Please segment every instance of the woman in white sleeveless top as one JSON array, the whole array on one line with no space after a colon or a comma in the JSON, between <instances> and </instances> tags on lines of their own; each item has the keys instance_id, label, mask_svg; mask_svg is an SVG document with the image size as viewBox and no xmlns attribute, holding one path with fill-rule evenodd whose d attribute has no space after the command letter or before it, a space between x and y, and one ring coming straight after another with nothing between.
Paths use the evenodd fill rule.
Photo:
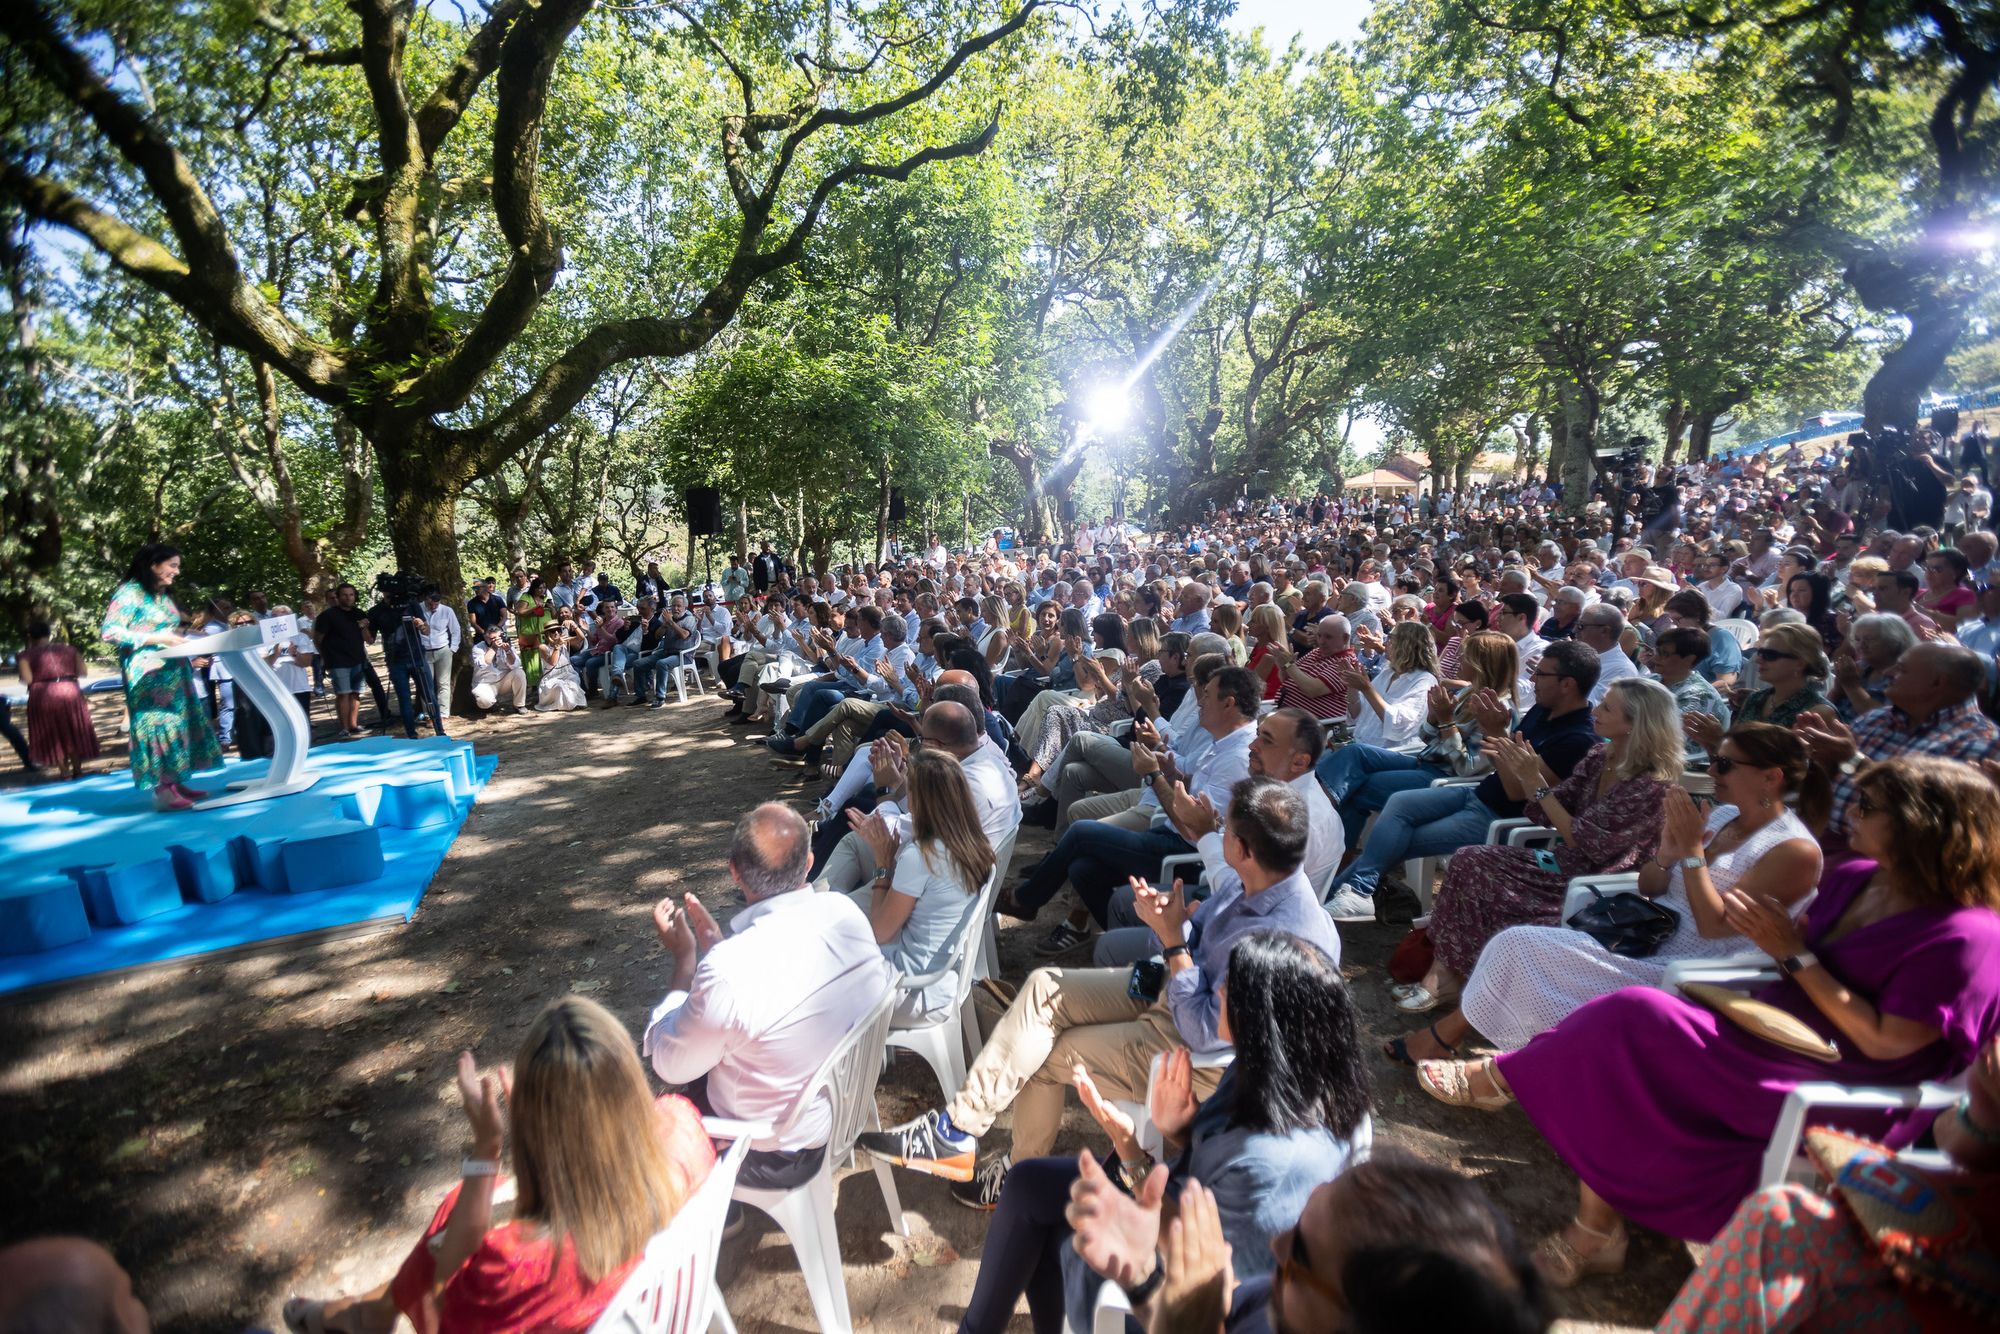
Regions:
<instances>
[{"instance_id":1,"label":"woman in white sleeveless top","mask_svg":"<svg viewBox=\"0 0 2000 1334\"><path fill-rule=\"evenodd\" d=\"M1450 1055L1467 1032L1475 1030L1502 1050L1518 1049L1589 1001L1628 986L1661 984L1669 965L1679 960L1732 955L1755 947L1726 923L1723 900L1732 891L1775 900L1795 917L1806 908L1821 871L1821 854L1812 830L1824 821L1832 800L1828 782L1794 732L1770 724L1740 724L1723 739L1712 770L1718 803L1705 820L1684 791L1669 792L1659 854L1640 869L1639 892L1680 915L1677 928L1655 953L1640 959L1615 955L1586 933L1564 926L1522 926L1504 929L1485 946L1464 988L1459 1011L1389 1046L1392 1059L1431 1059Z\"/></svg>"}]
</instances>

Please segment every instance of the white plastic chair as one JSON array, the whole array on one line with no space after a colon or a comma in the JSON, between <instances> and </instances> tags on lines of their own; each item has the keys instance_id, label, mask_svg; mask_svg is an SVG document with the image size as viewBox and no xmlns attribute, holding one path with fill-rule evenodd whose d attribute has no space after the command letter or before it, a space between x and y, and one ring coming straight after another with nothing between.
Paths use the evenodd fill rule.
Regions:
<instances>
[{"instance_id":1,"label":"white plastic chair","mask_svg":"<svg viewBox=\"0 0 2000 1334\"><path fill-rule=\"evenodd\" d=\"M981 925L979 949L974 964L974 980L983 980L995 977L999 974L996 918L989 899L988 908ZM1012 855L1018 835L1018 828L1006 836L996 851L995 874L1002 882L1009 873ZM968 1050L977 1050L979 1040L971 1019L968 1015Z\"/></svg>"},{"instance_id":2,"label":"white plastic chair","mask_svg":"<svg viewBox=\"0 0 2000 1334\"><path fill-rule=\"evenodd\" d=\"M1803 1081L1788 1092L1760 1164L1759 1189L1794 1180L1812 1183L1818 1174L1800 1150L1809 1112L1815 1108L1942 1110L1956 1102L1966 1086L1966 1074L1947 1082L1925 1082L1909 1086L1852 1086L1823 1081ZM1671 990L1691 981L1738 988L1778 979L1780 975L1769 956L1755 950L1714 960L1686 960L1670 965L1662 986ZM1944 1167L1944 1155L1906 1149L1897 1156L1928 1166Z\"/></svg>"},{"instance_id":3,"label":"white plastic chair","mask_svg":"<svg viewBox=\"0 0 2000 1334\"><path fill-rule=\"evenodd\" d=\"M666 669L676 691L678 703L685 704L688 696L688 686L691 681L697 695L701 694L703 689L697 667L691 662L685 653L678 656L666 665Z\"/></svg>"},{"instance_id":4,"label":"white plastic chair","mask_svg":"<svg viewBox=\"0 0 2000 1334\"><path fill-rule=\"evenodd\" d=\"M890 1028L885 1042L890 1050L901 1049L913 1052L931 1064L946 1097L953 1096L966 1079L969 1054L980 1045L976 1017L967 1003L976 968L976 955L983 946L986 921L991 912L1001 872L997 861L970 910L946 967L927 974L902 976L897 985L901 994L915 993L955 972L957 987L944 1017L917 1027Z\"/></svg>"},{"instance_id":5,"label":"white plastic chair","mask_svg":"<svg viewBox=\"0 0 2000 1334\"><path fill-rule=\"evenodd\" d=\"M833 1178L835 1167L851 1158L855 1138L865 1129L880 1129L875 1096L895 993L892 988L843 1038L808 1083L800 1100L777 1127L716 1119L706 1122L717 1136L763 1137L787 1133L821 1098L830 1101L833 1121L819 1173L803 1185L789 1189L763 1188L736 1184L731 1198L765 1212L785 1232L797 1254L817 1320L824 1331L845 1331L853 1328L845 1288L834 1207ZM900 1235L909 1235L890 1167L882 1159L872 1159L889 1217Z\"/></svg>"},{"instance_id":6,"label":"white plastic chair","mask_svg":"<svg viewBox=\"0 0 2000 1334\"><path fill-rule=\"evenodd\" d=\"M1736 640L1740 648L1746 651L1754 646L1761 634L1760 628L1754 621L1738 618L1732 618L1719 621L1715 623L1716 628L1727 630Z\"/></svg>"},{"instance_id":7,"label":"white plastic chair","mask_svg":"<svg viewBox=\"0 0 2000 1334\"><path fill-rule=\"evenodd\" d=\"M665 1228L649 1240L641 1260L591 1329L589 1334L696 1334L704 1329L736 1334L714 1278L727 1210L751 1138L740 1135L717 1160L708 1177Z\"/></svg>"}]
</instances>

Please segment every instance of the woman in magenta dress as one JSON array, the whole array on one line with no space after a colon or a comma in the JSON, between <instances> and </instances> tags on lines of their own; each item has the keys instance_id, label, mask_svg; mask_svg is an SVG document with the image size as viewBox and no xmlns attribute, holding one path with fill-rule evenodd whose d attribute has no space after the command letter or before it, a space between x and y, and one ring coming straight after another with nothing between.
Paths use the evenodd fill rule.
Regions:
<instances>
[{"instance_id":1,"label":"woman in magenta dress","mask_svg":"<svg viewBox=\"0 0 2000 1334\"><path fill-rule=\"evenodd\" d=\"M29 730L29 756L31 763L60 768L67 779L80 778L84 761L97 757L100 749L85 700L77 684L81 673L78 655L71 645L52 642L50 625L37 621L28 627L29 646L18 656L18 673L29 689L26 714Z\"/></svg>"},{"instance_id":2,"label":"woman in magenta dress","mask_svg":"<svg viewBox=\"0 0 2000 1334\"><path fill-rule=\"evenodd\" d=\"M1838 1046L1842 1058L1832 1065L1791 1053L1678 994L1636 986L1593 1001L1519 1051L1479 1063L1424 1062L1418 1072L1425 1089L1446 1102L1494 1109L1514 1098L1581 1181L1579 1215L1537 1257L1550 1281L1567 1287L1585 1274L1618 1272L1628 1243L1623 1219L1681 1238L1708 1242L1757 1184L1763 1154L1788 1090L1805 1081L1898 1086L1951 1078L1972 1065L1984 1040L2000 1030L2000 793L1979 769L1928 757L1893 760L1863 769L1849 824L1853 859L1826 872L1802 927L1774 903L1733 890L1723 897L1731 924L1780 963L1787 975L1751 993L1799 1018ZM1824 1112L1822 1121L1900 1148L1917 1138L1930 1112Z\"/></svg>"},{"instance_id":3,"label":"woman in magenta dress","mask_svg":"<svg viewBox=\"0 0 2000 1334\"><path fill-rule=\"evenodd\" d=\"M453 1188L393 1279L360 1297L287 1301L282 1315L288 1328L305 1333L389 1334L405 1316L420 1334L584 1334L614 1300L653 1235L663 1230L708 1176L715 1154L693 1104L676 1094L653 1100L630 1034L606 1009L585 998L568 996L552 1002L535 1018L516 1056L512 1081L504 1071L480 1076L469 1051L460 1055L458 1079L472 1141L463 1180ZM505 1134L502 1099L512 1120L513 1162L519 1188L512 1220L492 1226L493 1197Z\"/></svg>"}]
</instances>

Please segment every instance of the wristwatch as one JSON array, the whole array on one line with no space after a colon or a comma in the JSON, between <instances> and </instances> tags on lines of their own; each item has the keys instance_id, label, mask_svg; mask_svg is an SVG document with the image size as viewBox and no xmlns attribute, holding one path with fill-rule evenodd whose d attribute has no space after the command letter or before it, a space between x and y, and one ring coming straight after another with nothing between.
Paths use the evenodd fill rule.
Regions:
<instances>
[{"instance_id":1,"label":"wristwatch","mask_svg":"<svg viewBox=\"0 0 2000 1334\"><path fill-rule=\"evenodd\" d=\"M1818 963L1817 956L1809 950L1777 960L1777 966L1782 974L1788 977L1793 976L1799 972Z\"/></svg>"},{"instance_id":2,"label":"wristwatch","mask_svg":"<svg viewBox=\"0 0 2000 1334\"><path fill-rule=\"evenodd\" d=\"M1682 858L1679 862L1680 867L1685 871L1690 871L1704 868L1707 864L1703 854L1695 853Z\"/></svg>"},{"instance_id":3,"label":"wristwatch","mask_svg":"<svg viewBox=\"0 0 2000 1334\"><path fill-rule=\"evenodd\" d=\"M1548 797L1552 793L1553 789L1550 785L1543 785L1536 788L1533 793L1531 799L1538 802Z\"/></svg>"}]
</instances>

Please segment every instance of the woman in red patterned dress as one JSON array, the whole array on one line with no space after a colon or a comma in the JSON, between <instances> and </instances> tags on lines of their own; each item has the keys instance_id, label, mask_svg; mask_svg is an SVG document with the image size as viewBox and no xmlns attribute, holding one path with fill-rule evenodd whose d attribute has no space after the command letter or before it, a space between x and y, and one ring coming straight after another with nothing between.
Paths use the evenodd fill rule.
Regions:
<instances>
[{"instance_id":1,"label":"woman in red patterned dress","mask_svg":"<svg viewBox=\"0 0 2000 1334\"><path fill-rule=\"evenodd\" d=\"M50 625L38 621L28 627L28 647L19 654L17 671L29 690L26 714L29 731L29 757L32 764L59 767L66 779L80 778L84 762L101 753L88 708L77 682L81 674L78 654L71 645L52 641Z\"/></svg>"}]
</instances>

